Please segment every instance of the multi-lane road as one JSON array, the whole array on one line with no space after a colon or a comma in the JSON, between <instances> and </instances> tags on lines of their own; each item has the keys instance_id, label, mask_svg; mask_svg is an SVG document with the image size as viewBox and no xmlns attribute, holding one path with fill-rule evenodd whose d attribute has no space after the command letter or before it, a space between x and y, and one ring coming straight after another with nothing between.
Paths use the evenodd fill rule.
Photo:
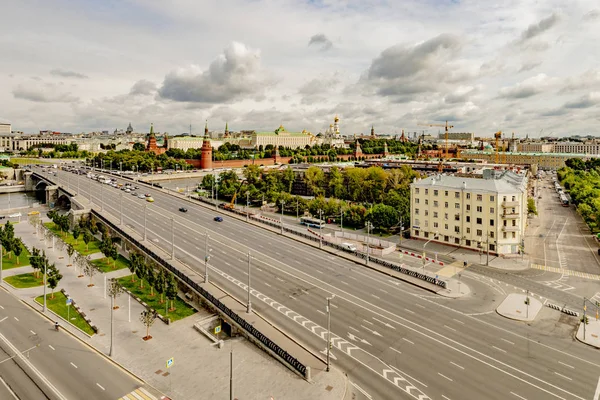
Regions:
<instances>
[{"instance_id":1,"label":"multi-lane road","mask_svg":"<svg viewBox=\"0 0 600 400\"><path fill-rule=\"evenodd\" d=\"M100 355L64 331L55 331L53 323L45 319L13 296L0 289L0 399L6 400L53 399L63 400L88 399L106 400L119 398L141 386L141 382L105 359Z\"/></svg>"},{"instance_id":2,"label":"multi-lane road","mask_svg":"<svg viewBox=\"0 0 600 400\"><path fill-rule=\"evenodd\" d=\"M600 363L587 347L564 337L555 337L522 324L495 316L493 310L502 296L477 280L466 280L473 289L473 297L440 304L433 295L349 261L235 218L142 185L141 193L150 192L156 201L149 203L121 191L77 175L70 175L71 189L77 188L76 179L80 180L81 195L92 198L94 208L118 219L123 208L125 224L143 236L145 218L147 238L170 254L171 248L171 217L175 227L175 257L194 269L204 273L205 235L209 235L210 260L209 279L240 299L246 299L247 253L252 253L252 270L253 308L309 348L325 357L327 316L325 310L326 298L334 294L331 311L334 364L348 374L358 398L387 399L537 399L546 398L569 399L592 399L600 374ZM59 172L60 184L66 184L66 172ZM223 215L223 223L213 221L214 215ZM188 208L188 213L177 212L182 205Z\"/></svg>"}]
</instances>

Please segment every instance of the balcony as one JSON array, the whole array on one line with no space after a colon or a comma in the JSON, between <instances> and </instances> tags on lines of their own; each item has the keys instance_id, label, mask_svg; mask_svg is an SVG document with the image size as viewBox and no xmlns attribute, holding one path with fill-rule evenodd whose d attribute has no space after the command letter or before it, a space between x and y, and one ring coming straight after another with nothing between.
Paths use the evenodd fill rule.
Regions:
<instances>
[{"instance_id":1,"label":"balcony","mask_svg":"<svg viewBox=\"0 0 600 400\"><path fill-rule=\"evenodd\" d=\"M520 216L520 214L516 212L506 212L502 214L502 218L507 219L518 219Z\"/></svg>"},{"instance_id":2,"label":"balcony","mask_svg":"<svg viewBox=\"0 0 600 400\"><path fill-rule=\"evenodd\" d=\"M502 229L503 231L508 232L518 232L520 228L519 228L518 224L517 226L503 226Z\"/></svg>"},{"instance_id":3,"label":"balcony","mask_svg":"<svg viewBox=\"0 0 600 400\"><path fill-rule=\"evenodd\" d=\"M516 207L520 205L521 204L517 201L504 201L502 204L503 207Z\"/></svg>"}]
</instances>

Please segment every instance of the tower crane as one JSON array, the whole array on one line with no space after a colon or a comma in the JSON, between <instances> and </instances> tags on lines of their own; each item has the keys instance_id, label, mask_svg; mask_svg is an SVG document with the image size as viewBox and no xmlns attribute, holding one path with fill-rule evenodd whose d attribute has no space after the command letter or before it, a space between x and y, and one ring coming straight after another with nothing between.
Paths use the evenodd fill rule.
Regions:
<instances>
[{"instance_id":1,"label":"tower crane","mask_svg":"<svg viewBox=\"0 0 600 400\"><path fill-rule=\"evenodd\" d=\"M453 128L453 125L448 125L448 121L446 121L445 124L431 124L427 123L423 124L417 124L422 126L437 127L444 127L445 129L445 159L449 158L448 151L448 131Z\"/></svg>"}]
</instances>

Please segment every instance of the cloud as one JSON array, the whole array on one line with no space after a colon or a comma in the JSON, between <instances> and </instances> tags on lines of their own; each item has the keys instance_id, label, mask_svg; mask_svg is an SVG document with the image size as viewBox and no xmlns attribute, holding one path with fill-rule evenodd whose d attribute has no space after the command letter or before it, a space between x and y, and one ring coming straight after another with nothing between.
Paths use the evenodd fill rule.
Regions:
<instances>
[{"instance_id":1,"label":"cloud","mask_svg":"<svg viewBox=\"0 0 600 400\"><path fill-rule=\"evenodd\" d=\"M267 79L263 78L260 59L260 52L249 48L242 43L232 42L210 65L208 69L203 71L199 66L195 65L185 68L180 68L167 74L158 94L163 98L181 102L214 103L229 102L247 97L260 95L269 83Z\"/></svg>"},{"instance_id":2,"label":"cloud","mask_svg":"<svg viewBox=\"0 0 600 400\"><path fill-rule=\"evenodd\" d=\"M589 108L594 106L600 103L600 93L596 92L594 93L589 93L583 96L576 100L570 101L564 104L563 108L572 109L576 109Z\"/></svg>"},{"instance_id":3,"label":"cloud","mask_svg":"<svg viewBox=\"0 0 600 400\"><path fill-rule=\"evenodd\" d=\"M143 79L136 82L131 88L129 94L132 95L149 95L154 93L157 89L156 84L147 80Z\"/></svg>"},{"instance_id":4,"label":"cloud","mask_svg":"<svg viewBox=\"0 0 600 400\"><path fill-rule=\"evenodd\" d=\"M542 62L540 61L530 61L522 64L518 72L526 72L531 70L534 69L542 64Z\"/></svg>"},{"instance_id":5,"label":"cloud","mask_svg":"<svg viewBox=\"0 0 600 400\"><path fill-rule=\"evenodd\" d=\"M594 9L585 14L582 19L586 22L594 21L600 18L600 10L596 9Z\"/></svg>"},{"instance_id":6,"label":"cloud","mask_svg":"<svg viewBox=\"0 0 600 400\"><path fill-rule=\"evenodd\" d=\"M583 90L600 89L600 69L590 69L577 76L573 76L566 79L565 80L563 85L558 94L560 94Z\"/></svg>"},{"instance_id":7,"label":"cloud","mask_svg":"<svg viewBox=\"0 0 600 400\"><path fill-rule=\"evenodd\" d=\"M50 75L66 78L88 79L89 77L86 75L76 72L67 70L59 69L54 69L50 71Z\"/></svg>"},{"instance_id":8,"label":"cloud","mask_svg":"<svg viewBox=\"0 0 600 400\"><path fill-rule=\"evenodd\" d=\"M452 104L463 103L469 102L471 98L481 91L481 86L477 87L469 86L460 86L456 90L449 94L444 97L444 102L448 104Z\"/></svg>"},{"instance_id":9,"label":"cloud","mask_svg":"<svg viewBox=\"0 0 600 400\"><path fill-rule=\"evenodd\" d=\"M500 97L511 99L522 99L531 97L541 93L550 88L557 83L555 78L551 78L544 74L539 74L535 76L527 79L513 86L505 87L500 90Z\"/></svg>"},{"instance_id":10,"label":"cloud","mask_svg":"<svg viewBox=\"0 0 600 400\"><path fill-rule=\"evenodd\" d=\"M59 85L51 83L35 82L29 81L18 85L12 92L14 98L32 101L34 102L51 103L70 103L78 101L78 98L65 91L61 84Z\"/></svg>"},{"instance_id":11,"label":"cloud","mask_svg":"<svg viewBox=\"0 0 600 400\"><path fill-rule=\"evenodd\" d=\"M538 36L550 29L558 23L561 17L555 13L534 24L530 25L526 30L522 32L521 37L521 42L525 42Z\"/></svg>"},{"instance_id":12,"label":"cloud","mask_svg":"<svg viewBox=\"0 0 600 400\"><path fill-rule=\"evenodd\" d=\"M309 105L319 102L326 102L328 98L325 96L341 83L338 74L332 74L334 75L319 78L315 78L307 82L300 87L298 91L298 94L302 95L301 103Z\"/></svg>"},{"instance_id":13,"label":"cloud","mask_svg":"<svg viewBox=\"0 0 600 400\"><path fill-rule=\"evenodd\" d=\"M309 41L308 46L313 46L318 47L321 51L325 51L330 49L334 46L331 40L327 38L325 34L321 33L312 36Z\"/></svg>"}]
</instances>

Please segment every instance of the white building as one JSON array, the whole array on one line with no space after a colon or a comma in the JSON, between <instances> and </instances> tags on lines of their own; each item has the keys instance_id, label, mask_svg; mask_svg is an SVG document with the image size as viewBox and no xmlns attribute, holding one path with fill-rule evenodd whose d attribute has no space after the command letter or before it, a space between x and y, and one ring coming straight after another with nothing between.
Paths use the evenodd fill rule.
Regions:
<instances>
[{"instance_id":1,"label":"white building","mask_svg":"<svg viewBox=\"0 0 600 400\"><path fill-rule=\"evenodd\" d=\"M494 254L519 254L524 237L527 214L527 178L525 174L518 174L511 171L499 172L489 169L484 171L484 179L440 175L436 175L411 183L411 237L418 239L435 241L444 244L476 250L487 251Z\"/></svg>"},{"instance_id":2,"label":"white building","mask_svg":"<svg viewBox=\"0 0 600 400\"><path fill-rule=\"evenodd\" d=\"M1 123L0 121L0 136L10 135L12 131L11 128L11 124L5 123Z\"/></svg>"}]
</instances>

